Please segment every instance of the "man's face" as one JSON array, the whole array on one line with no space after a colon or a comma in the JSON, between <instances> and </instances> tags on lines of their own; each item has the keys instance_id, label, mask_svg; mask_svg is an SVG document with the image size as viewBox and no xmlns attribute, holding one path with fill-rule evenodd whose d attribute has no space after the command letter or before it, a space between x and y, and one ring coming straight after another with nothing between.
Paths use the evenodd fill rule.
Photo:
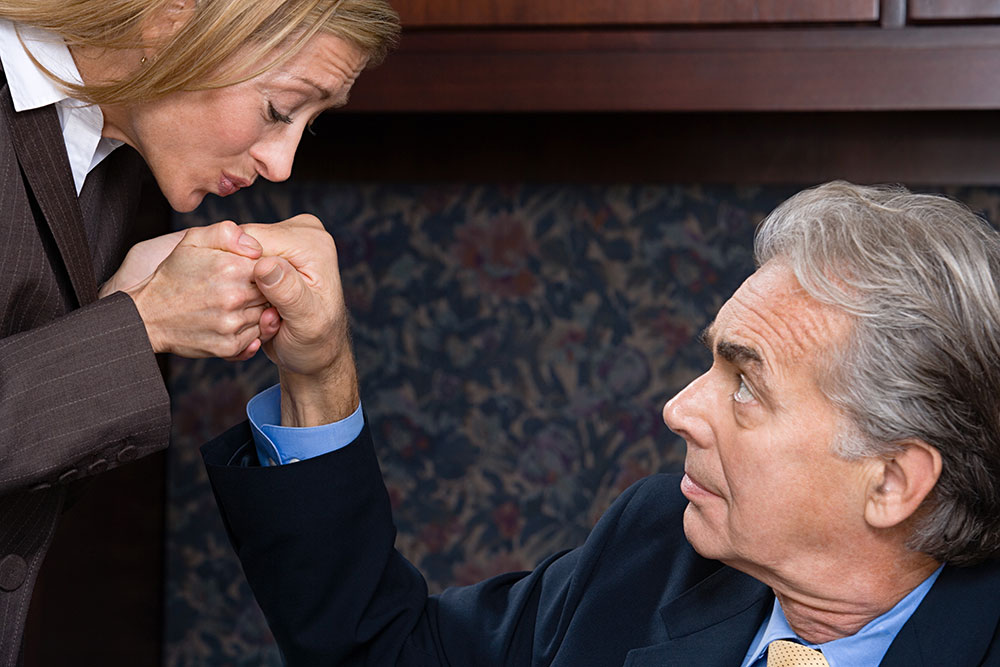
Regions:
<instances>
[{"instance_id":1,"label":"man's face","mask_svg":"<svg viewBox=\"0 0 1000 667\"><path fill-rule=\"evenodd\" d=\"M788 267L771 262L752 275L723 307L705 336L713 355L713 366L665 405L663 415L666 425L686 440L687 450L682 490L689 502L684 517L685 534L701 555L719 560L764 579L809 560L831 558L867 528L863 515L870 461L847 462L834 454L832 444L840 422L838 411L820 391L818 381L824 360L849 335L850 323L847 316L807 296Z\"/></svg>"}]
</instances>

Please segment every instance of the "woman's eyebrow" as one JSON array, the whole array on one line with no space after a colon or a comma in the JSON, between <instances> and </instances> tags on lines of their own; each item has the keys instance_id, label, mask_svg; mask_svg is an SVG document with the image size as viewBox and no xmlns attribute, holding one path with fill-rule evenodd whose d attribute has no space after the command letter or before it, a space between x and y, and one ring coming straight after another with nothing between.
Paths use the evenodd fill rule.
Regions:
<instances>
[{"instance_id":1,"label":"woman's eyebrow","mask_svg":"<svg viewBox=\"0 0 1000 667\"><path fill-rule=\"evenodd\" d=\"M296 75L293 78L298 81L315 88L320 94L320 99L324 101L329 100L332 96L331 92L314 81L308 78Z\"/></svg>"}]
</instances>

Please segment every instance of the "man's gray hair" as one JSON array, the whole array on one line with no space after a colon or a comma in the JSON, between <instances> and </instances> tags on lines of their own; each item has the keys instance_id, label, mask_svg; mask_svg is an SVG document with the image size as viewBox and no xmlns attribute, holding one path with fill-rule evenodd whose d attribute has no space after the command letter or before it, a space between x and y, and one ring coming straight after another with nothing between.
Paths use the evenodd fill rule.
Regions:
<instances>
[{"instance_id":1,"label":"man's gray hair","mask_svg":"<svg viewBox=\"0 0 1000 667\"><path fill-rule=\"evenodd\" d=\"M774 260L788 265L808 294L851 314L854 326L846 343L831 352L822 389L851 421L850 433L838 440L838 453L847 458L892 456L906 439L917 438L939 449L943 463L940 479L922 508L907 546L943 561L966 565L1000 554L1000 240L999 234L962 204L941 196L914 194L901 187L860 187L844 182L833 182L799 193L776 208L760 226L755 237L755 258L759 266Z\"/></svg>"}]
</instances>

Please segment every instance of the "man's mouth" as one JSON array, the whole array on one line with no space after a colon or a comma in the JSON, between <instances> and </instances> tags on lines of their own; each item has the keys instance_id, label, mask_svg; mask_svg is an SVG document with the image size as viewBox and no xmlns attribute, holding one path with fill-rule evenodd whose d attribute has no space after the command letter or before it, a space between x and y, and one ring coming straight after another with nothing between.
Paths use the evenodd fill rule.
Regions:
<instances>
[{"instance_id":1,"label":"man's mouth","mask_svg":"<svg viewBox=\"0 0 1000 667\"><path fill-rule=\"evenodd\" d=\"M718 496L702 485L686 471L680 485L682 493L690 500L694 498L709 496Z\"/></svg>"}]
</instances>

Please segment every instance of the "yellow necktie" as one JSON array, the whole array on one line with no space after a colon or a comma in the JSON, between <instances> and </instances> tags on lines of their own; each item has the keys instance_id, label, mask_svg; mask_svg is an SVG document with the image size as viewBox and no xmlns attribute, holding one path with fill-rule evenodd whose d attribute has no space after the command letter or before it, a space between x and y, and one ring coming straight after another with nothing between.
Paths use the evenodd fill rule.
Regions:
<instances>
[{"instance_id":1,"label":"yellow necktie","mask_svg":"<svg viewBox=\"0 0 1000 667\"><path fill-rule=\"evenodd\" d=\"M769 643L767 658L767 667L829 667L829 664L820 652L795 642L784 640L777 640Z\"/></svg>"}]
</instances>

